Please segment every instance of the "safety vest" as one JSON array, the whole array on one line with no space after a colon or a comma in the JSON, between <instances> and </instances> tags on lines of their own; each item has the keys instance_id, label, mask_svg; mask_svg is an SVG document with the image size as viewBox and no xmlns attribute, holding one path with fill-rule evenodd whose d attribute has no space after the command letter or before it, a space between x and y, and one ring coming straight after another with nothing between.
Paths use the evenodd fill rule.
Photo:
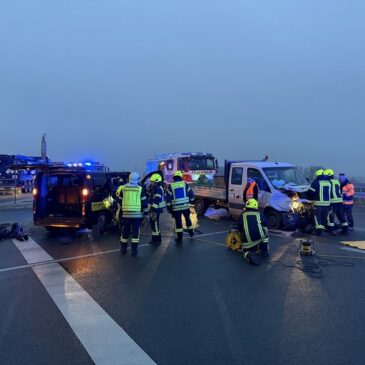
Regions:
<instances>
[{"instance_id":1,"label":"safety vest","mask_svg":"<svg viewBox=\"0 0 365 365\"><path fill-rule=\"evenodd\" d=\"M353 198L355 193L355 189L353 184L349 182L347 184L342 187L343 199L343 204L348 205L352 205L353 203Z\"/></svg>"},{"instance_id":2,"label":"safety vest","mask_svg":"<svg viewBox=\"0 0 365 365\"><path fill-rule=\"evenodd\" d=\"M158 213L162 213L163 208L166 207L166 203L164 198L164 194L163 190L161 186L157 186L151 193L150 195L149 208Z\"/></svg>"},{"instance_id":3,"label":"safety vest","mask_svg":"<svg viewBox=\"0 0 365 365\"><path fill-rule=\"evenodd\" d=\"M313 189L313 185L309 188L314 192L314 196L313 201L314 206L329 206L330 204L331 184L328 180L318 180L314 182L315 189L314 187Z\"/></svg>"},{"instance_id":4,"label":"safety vest","mask_svg":"<svg viewBox=\"0 0 365 365\"><path fill-rule=\"evenodd\" d=\"M129 218L138 217L142 217L142 204L141 199L142 191L142 187L138 186L129 186L128 184L121 187L121 191L123 195L122 198L122 207L123 217L131 217Z\"/></svg>"},{"instance_id":5,"label":"safety vest","mask_svg":"<svg viewBox=\"0 0 365 365\"><path fill-rule=\"evenodd\" d=\"M340 182L336 179L332 179L330 180L331 186L330 202L331 204L338 203L342 203L343 201L342 194L341 196L341 191Z\"/></svg>"},{"instance_id":6,"label":"safety vest","mask_svg":"<svg viewBox=\"0 0 365 365\"><path fill-rule=\"evenodd\" d=\"M248 249L256 245L261 242L268 242L268 232L267 228L262 225L261 217L260 212L256 211L247 211L242 213L242 228L243 226L242 235L242 249Z\"/></svg>"},{"instance_id":7,"label":"safety vest","mask_svg":"<svg viewBox=\"0 0 365 365\"><path fill-rule=\"evenodd\" d=\"M183 181L176 181L178 182L174 182L169 186L171 186L172 198L171 202L172 208L173 211L177 211L189 209L189 198L187 194L187 190L186 183Z\"/></svg>"},{"instance_id":8,"label":"safety vest","mask_svg":"<svg viewBox=\"0 0 365 365\"><path fill-rule=\"evenodd\" d=\"M253 181L249 186L246 192L246 200L252 199L255 198L254 195L254 189L256 185L257 185L255 181ZM246 183L245 187L244 188L244 192L246 188L249 183Z\"/></svg>"}]
</instances>

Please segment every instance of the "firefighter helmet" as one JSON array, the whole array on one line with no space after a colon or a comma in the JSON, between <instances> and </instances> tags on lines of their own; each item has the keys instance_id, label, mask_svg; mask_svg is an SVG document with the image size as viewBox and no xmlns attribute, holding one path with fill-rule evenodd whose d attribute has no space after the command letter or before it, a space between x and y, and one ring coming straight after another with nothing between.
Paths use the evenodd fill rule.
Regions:
<instances>
[{"instance_id":1,"label":"firefighter helmet","mask_svg":"<svg viewBox=\"0 0 365 365\"><path fill-rule=\"evenodd\" d=\"M172 175L175 177L181 177L182 179L183 175L182 171L178 170Z\"/></svg>"},{"instance_id":2,"label":"firefighter helmet","mask_svg":"<svg viewBox=\"0 0 365 365\"><path fill-rule=\"evenodd\" d=\"M162 182L162 178L160 174L154 173L150 178L150 182L159 183L157 182Z\"/></svg>"},{"instance_id":3,"label":"firefighter helmet","mask_svg":"<svg viewBox=\"0 0 365 365\"><path fill-rule=\"evenodd\" d=\"M132 183L137 184L139 180L139 174L136 172L132 172L129 176L129 182Z\"/></svg>"},{"instance_id":4,"label":"firefighter helmet","mask_svg":"<svg viewBox=\"0 0 365 365\"><path fill-rule=\"evenodd\" d=\"M258 203L256 199L248 199L248 201L246 203L246 208L257 209L258 209Z\"/></svg>"}]
</instances>

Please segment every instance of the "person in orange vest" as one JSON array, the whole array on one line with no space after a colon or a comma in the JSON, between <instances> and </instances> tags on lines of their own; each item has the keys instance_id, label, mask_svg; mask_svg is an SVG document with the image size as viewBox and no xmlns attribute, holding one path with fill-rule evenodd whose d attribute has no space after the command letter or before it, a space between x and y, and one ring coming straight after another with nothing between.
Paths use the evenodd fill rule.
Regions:
<instances>
[{"instance_id":1,"label":"person in orange vest","mask_svg":"<svg viewBox=\"0 0 365 365\"><path fill-rule=\"evenodd\" d=\"M354 221L352 213L353 204L353 200L355 192L355 188L353 184L348 180L345 174L341 173L340 175L339 173L339 179L341 186L341 190L343 198L343 202L345 213L347 220L348 224L348 228L349 230L353 230L354 225Z\"/></svg>"},{"instance_id":2,"label":"person in orange vest","mask_svg":"<svg viewBox=\"0 0 365 365\"><path fill-rule=\"evenodd\" d=\"M258 186L256 182L253 178L247 178L247 181L243 190L243 200L245 203L250 199L255 199L257 202L258 198Z\"/></svg>"}]
</instances>

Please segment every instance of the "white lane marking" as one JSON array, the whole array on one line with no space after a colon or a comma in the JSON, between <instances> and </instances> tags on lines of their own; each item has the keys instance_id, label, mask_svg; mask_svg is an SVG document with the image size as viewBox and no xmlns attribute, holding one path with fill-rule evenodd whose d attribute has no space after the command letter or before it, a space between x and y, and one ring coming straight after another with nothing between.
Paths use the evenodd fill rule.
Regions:
<instances>
[{"instance_id":1,"label":"white lane marking","mask_svg":"<svg viewBox=\"0 0 365 365\"><path fill-rule=\"evenodd\" d=\"M295 231L290 231L274 230L270 229L269 232L271 234L275 236L288 237L292 237L293 233L295 233Z\"/></svg>"},{"instance_id":2,"label":"white lane marking","mask_svg":"<svg viewBox=\"0 0 365 365\"><path fill-rule=\"evenodd\" d=\"M195 237L191 237L190 240L199 241L207 243L214 245L223 247L227 247L226 244L223 244L207 240L202 239L201 240L199 236L193 236Z\"/></svg>"},{"instance_id":3,"label":"white lane marking","mask_svg":"<svg viewBox=\"0 0 365 365\"><path fill-rule=\"evenodd\" d=\"M218 234L228 233L230 231L226 230L223 230L225 231L221 231L209 233L203 234L205 233L201 234L196 234L194 235L198 238L205 236L213 235Z\"/></svg>"},{"instance_id":4,"label":"white lane marking","mask_svg":"<svg viewBox=\"0 0 365 365\"><path fill-rule=\"evenodd\" d=\"M52 263L57 263L80 259L90 257L106 254L118 252L120 251L119 247L118 249L109 250L105 251L100 251L88 254L81 255L70 257L63 258L59 259L54 259L43 261L36 262L25 265L22 265L11 267L0 269L0 273L3 272L16 270L26 268ZM143 244L138 246L139 248L142 247L149 246L149 244Z\"/></svg>"},{"instance_id":5,"label":"white lane marking","mask_svg":"<svg viewBox=\"0 0 365 365\"><path fill-rule=\"evenodd\" d=\"M57 262L31 267L72 329L79 339L94 362L98 365L120 364L125 365L156 364L127 334L62 267ZM28 241L22 241L12 240L29 264L39 262L50 261L54 259L46 253L35 241L30 238Z\"/></svg>"}]
</instances>

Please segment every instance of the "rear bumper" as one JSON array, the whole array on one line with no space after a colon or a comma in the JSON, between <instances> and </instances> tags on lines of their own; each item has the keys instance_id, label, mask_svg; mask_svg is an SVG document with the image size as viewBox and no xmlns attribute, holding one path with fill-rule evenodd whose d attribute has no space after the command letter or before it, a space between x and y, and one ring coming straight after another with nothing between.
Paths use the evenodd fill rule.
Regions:
<instances>
[{"instance_id":1,"label":"rear bumper","mask_svg":"<svg viewBox=\"0 0 365 365\"><path fill-rule=\"evenodd\" d=\"M62 228L79 228L85 225L85 220L81 218L69 218L49 217L47 218L39 219L35 218L34 221L34 225L39 226L59 227Z\"/></svg>"}]
</instances>

